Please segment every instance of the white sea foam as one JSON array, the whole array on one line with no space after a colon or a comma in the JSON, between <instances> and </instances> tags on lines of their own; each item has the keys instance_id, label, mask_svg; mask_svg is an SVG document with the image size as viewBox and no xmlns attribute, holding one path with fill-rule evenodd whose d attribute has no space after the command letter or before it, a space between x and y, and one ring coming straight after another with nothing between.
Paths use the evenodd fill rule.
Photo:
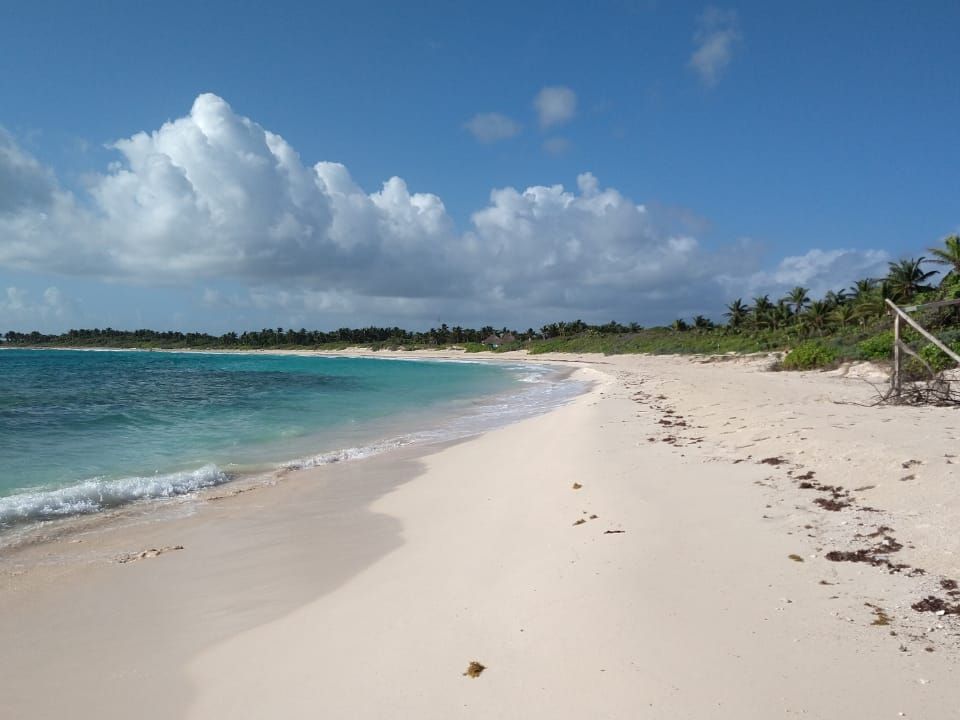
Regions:
<instances>
[{"instance_id":1,"label":"white sea foam","mask_svg":"<svg viewBox=\"0 0 960 720\"><path fill-rule=\"evenodd\" d=\"M548 366L505 365L522 384L518 389L497 395L463 402L430 421L421 417L408 432L358 446L342 448L284 462L275 467L290 469L301 469L367 458L399 447L457 440L543 413L568 402L583 391L584 383L559 378L556 370ZM73 485L53 490L28 490L0 498L0 528L9 528L34 522L95 513L138 501L182 496L229 481L232 477L212 463L190 471L115 479L92 478ZM451 362L483 362L455 360Z\"/></svg>"},{"instance_id":2,"label":"white sea foam","mask_svg":"<svg viewBox=\"0 0 960 720\"><path fill-rule=\"evenodd\" d=\"M403 438L381 441L364 446L345 448L293 460L282 463L280 467L287 469L304 469L369 457L394 448L409 444L410 440Z\"/></svg>"},{"instance_id":3,"label":"white sea foam","mask_svg":"<svg viewBox=\"0 0 960 720\"><path fill-rule=\"evenodd\" d=\"M0 527L8 527L34 521L60 518L75 515L93 513L140 500L175 497L226 482L230 477L215 465L209 464L195 470L156 475L113 479L92 478L73 485L53 490L26 491L0 498Z\"/></svg>"}]
</instances>

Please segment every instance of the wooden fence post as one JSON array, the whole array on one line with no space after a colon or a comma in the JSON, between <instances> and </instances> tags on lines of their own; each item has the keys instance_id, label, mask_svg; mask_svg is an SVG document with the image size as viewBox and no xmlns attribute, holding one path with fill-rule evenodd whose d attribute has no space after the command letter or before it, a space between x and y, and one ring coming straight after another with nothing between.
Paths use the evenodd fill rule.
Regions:
<instances>
[{"instance_id":1,"label":"wooden fence post","mask_svg":"<svg viewBox=\"0 0 960 720\"><path fill-rule=\"evenodd\" d=\"M894 358L893 389L895 397L899 398L901 394L901 330L901 321L899 313L894 313L894 344L893 342Z\"/></svg>"}]
</instances>

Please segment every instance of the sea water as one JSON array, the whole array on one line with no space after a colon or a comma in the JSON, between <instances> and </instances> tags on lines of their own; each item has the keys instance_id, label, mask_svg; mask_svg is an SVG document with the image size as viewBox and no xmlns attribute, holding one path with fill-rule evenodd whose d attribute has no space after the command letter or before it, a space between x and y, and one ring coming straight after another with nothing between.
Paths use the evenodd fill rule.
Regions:
<instances>
[{"instance_id":1,"label":"sea water","mask_svg":"<svg viewBox=\"0 0 960 720\"><path fill-rule=\"evenodd\" d=\"M574 396L580 389L547 367L515 364L400 360L282 354L122 351L0 350L0 531L34 522L96 512L137 501L181 496L243 476L281 467L297 468L363 457L401 445L460 437L540 412Z\"/></svg>"}]
</instances>

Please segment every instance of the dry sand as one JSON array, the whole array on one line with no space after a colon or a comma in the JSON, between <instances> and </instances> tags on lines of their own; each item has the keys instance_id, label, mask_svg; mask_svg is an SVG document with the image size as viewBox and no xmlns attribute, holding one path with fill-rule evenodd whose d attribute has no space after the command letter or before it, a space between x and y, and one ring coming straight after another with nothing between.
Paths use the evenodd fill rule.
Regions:
<instances>
[{"instance_id":1,"label":"dry sand","mask_svg":"<svg viewBox=\"0 0 960 720\"><path fill-rule=\"evenodd\" d=\"M739 718L960 718L960 616L916 611L910 606L929 596L957 605L942 581L960 578L960 497L956 469L960 416L952 410L860 407L874 391L851 373L770 374L756 361L562 355L548 359L575 363L593 390L554 412L442 448L411 450L287 475L271 487L183 506L183 517L152 522L148 514L17 551L3 559L0 595L0 717L7 718ZM857 551L876 564L827 560L828 553ZM462 675L474 660L486 667L477 678Z\"/></svg>"}]
</instances>

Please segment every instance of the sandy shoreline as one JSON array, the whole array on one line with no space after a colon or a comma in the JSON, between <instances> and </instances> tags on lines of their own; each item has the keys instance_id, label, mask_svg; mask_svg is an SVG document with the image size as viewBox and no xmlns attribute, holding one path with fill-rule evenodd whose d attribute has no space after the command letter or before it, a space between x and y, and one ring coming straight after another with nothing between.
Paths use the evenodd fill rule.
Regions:
<instances>
[{"instance_id":1,"label":"sandy shoreline","mask_svg":"<svg viewBox=\"0 0 960 720\"><path fill-rule=\"evenodd\" d=\"M180 519L132 524L35 548L18 564L5 561L0 600L0 709L11 718L82 717L458 717L761 718L797 715L822 718L960 717L960 691L956 683L960 616L915 611L910 606L930 596L956 604L943 580L960 579L960 506L954 462L960 415L945 409L867 408L835 401L864 401L872 390L862 382L829 374L777 374L742 361L703 363L679 357L531 357L531 361L564 361L596 381L592 391L559 410L441 448L402 450L366 460L292 473L275 487L225 496ZM829 561L828 553L877 549L876 563ZM155 557L118 564L123 554L183 545ZM474 659L489 668L476 680L460 675Z\"/></svg>"}]
</instances>

